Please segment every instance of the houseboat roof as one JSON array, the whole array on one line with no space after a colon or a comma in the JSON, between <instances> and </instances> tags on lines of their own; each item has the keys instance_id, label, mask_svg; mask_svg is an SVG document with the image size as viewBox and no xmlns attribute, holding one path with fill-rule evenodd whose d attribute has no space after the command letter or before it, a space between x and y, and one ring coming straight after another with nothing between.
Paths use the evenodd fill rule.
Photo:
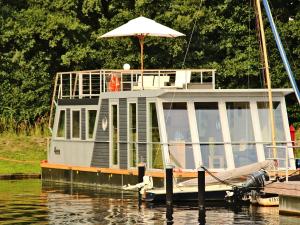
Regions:
<instances>
[{"instance_id":1,"label":"houseboat roof","mask_svg":"<svg viewBox=\"0 0 300 225\"><path fill-rule=\"evenodd\" d=\"M267 96L269 90L265 89L192 89L194 90L189 89L185 90L175 89L162 89L156 90L151 90L133 91L119 92L107 92L102 94L102 98L119 98L121 95L123 98L138 97L136 96L143 97L169 97L175 93L179 93L183 97L193 97L193 95L198 96L209 96L214 97L218 96L227 97L225 96L232 97L250 97L261 96L259 97ZM289 94L295 92L290 88L286 89L272 89L273 97L280 96L285 96Z\"/></svg>"}]
</instances>

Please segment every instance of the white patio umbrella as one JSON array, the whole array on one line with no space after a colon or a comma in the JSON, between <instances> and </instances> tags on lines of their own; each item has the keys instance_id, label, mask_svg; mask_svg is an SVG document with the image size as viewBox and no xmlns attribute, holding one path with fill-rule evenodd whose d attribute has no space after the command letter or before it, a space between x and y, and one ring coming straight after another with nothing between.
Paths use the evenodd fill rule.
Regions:
<instances>
[{"instance_id":1,"label":"white patio umbrella","mask_svg":"<svg viewBox=\"0 0 300 225\"><path fill-rule=\"evenodd\" d=\"M141 59L142 81L142 89L143 87L143 71L144 67L143 60L144 56L143 55L144 40L146 36L167 37L172 37L185 36L185 35L177 31L158 23L153 20L141 16L139 17L131 20L125 24L101 36L101 38L113 37L134 36L138 37L140 45L141 53Z\"/></svg>"}]
</instances>

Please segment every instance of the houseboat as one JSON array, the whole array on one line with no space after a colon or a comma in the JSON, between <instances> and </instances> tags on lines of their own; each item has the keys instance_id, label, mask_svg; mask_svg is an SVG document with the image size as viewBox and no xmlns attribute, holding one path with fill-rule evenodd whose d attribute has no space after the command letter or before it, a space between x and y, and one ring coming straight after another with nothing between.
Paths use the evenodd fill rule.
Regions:
<instances>
[{"instance_id":1,"label":"houseboat","mask_svg":"<svg viewBox=\"0 0 300 225\"><path fill-rule=\"evenodd\" d=\"M170 164L174 166L174 175L179 182L196 176L197 167L204 166L212 172L219 172L229 170L269 159L274 159L272 149L267 147L271 144L271 133L268 110L268 94L267 89L222 89L215 86L216 71L212 69L132 70L100 70L65 72L57 73L53 93L50 124L52 135L48 150L48 160L41 163L42 171L42 179L46 181L65 182L94 185L106 185L117 188L128 184L135 185L137 181L137 168L140 163L146 164L146 175L153 177L153 187L164 187L164 168ZM272 89L276 134L276 145L291 146L291 140L285 100L285 96L293 92L293 89ZM277 148L278 168L286 166L286 153L284 148ZM292 148L288 148L289 168L294 169L295 162Z\"/></svg>"}]
</instances>

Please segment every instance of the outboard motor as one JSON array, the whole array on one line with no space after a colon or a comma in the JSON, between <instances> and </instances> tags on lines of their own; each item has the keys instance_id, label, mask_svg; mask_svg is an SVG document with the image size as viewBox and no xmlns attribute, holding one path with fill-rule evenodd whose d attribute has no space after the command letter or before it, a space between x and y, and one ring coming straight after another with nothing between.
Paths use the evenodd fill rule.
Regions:
<instances>
[{"instance_id":1,"label":"outboard motor","mask_svg":"<svg viewBox=\"0 0 300 225\"><path fill-rule=\"evenodd\" d=\"M249 176L249 177L246 182L242 186L242 188L246 189L246 190L251 188L255 188L257 189L263 187L265 185L265 181L267 181L269 180L269 176L265 170L260 170L256 172L255 172Z\"/></svg>"},{"instance_id":2,"label":"outboard motor","mask_svg":"<svg viewBox=\"0 0 300 225\"><path fill-rule=\"evenodd\" d=\"M269 176L267 172L266 171L262 169L250 175L246 182L241 186L239 187L235 187L234 186L233 191L227 191L226 193L225 200L229 203L235 203L245 201L243 200L248 199L244 196L248 193L252 191L250 190L255 190L258 192L265 185L265 181L267 181L269 180Z\"/></svg>"}]
</instances>

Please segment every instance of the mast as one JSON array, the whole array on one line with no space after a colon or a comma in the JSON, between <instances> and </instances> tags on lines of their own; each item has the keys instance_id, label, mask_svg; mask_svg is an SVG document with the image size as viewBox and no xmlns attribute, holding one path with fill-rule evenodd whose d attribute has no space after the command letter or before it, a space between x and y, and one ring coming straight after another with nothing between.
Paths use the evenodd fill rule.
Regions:
<instances>
[{"instance_id":1,"label":"mast","mask_svg":"<svg viewBox=\"0 0 300 225\"><path fill-rule=\"evenodd\" d=\"M273 109L272 93L271 86L271 82L269 70L268 56L267 52L266 43L265 37L264 28L261 9L260 0L256 0L256 5L258 13L261 37L262 46L263 50L264 65L265 71L267 84L268 94L269 108L269 112L271 128L271 132L273 151L273 158L277 160L276 142L275 137L276 137L275 130L275 125Z\"/></svg>"},{"instance_id":2,"label":"mast","mask_svg":"<svg viewBox=\"0 0 300 225\"><path fill-rule=\"evenodd\" d=\"M286 70L286 71L288 74L290 81L295 92L295 94L299 104L300 104L300 92L299 90L292 71L288 60L284 49L282 45L281 40L279 35L275 24L273 18L269 5L267 0L263 0L263 4L265 8L266 12L271 28L273 32L274 37L279 51Z\"/></svg>"}]
</instances>

